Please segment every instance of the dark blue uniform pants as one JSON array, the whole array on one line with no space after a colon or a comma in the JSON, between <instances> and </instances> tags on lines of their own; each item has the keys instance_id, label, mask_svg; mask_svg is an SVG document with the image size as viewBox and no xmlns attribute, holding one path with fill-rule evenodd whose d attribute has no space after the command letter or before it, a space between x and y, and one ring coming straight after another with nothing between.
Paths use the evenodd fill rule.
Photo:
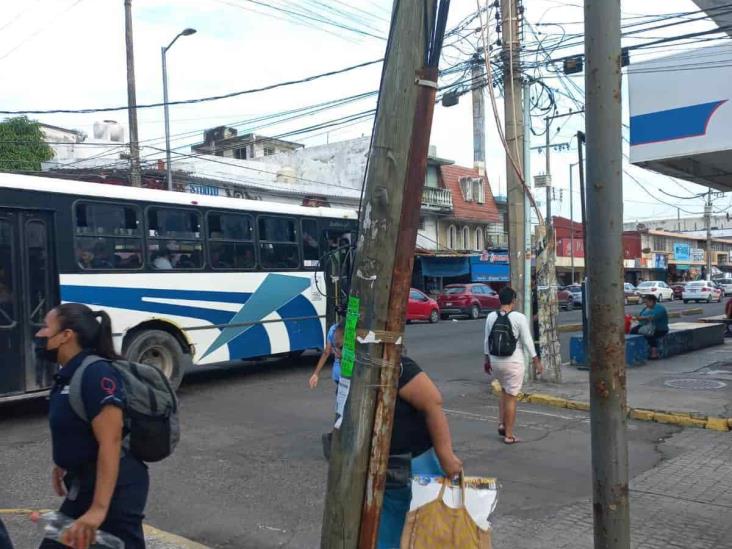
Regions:
<instances>
[{"instance_id":1,"label":"dark blue uniform pants","mask_svg":"<svg viewBox=\"0 0 732 549\"><path fill-rule=\"evenodd\" d=\"M12 544L8 533L1 519L0 520L0 549L14 549Z\"/></svg>"},{"instance_id":2,"label":"dark blue uniform pants","mask_svg":"<svg viewBox=\"0 0 732 549\"><path fill-rule=\"evenodd\" d=\"M121 460L118 481L111 502L107 518L99 529L119 537L125 544L125 549L145 549L145 543L142 524L149 486L148 467L132 456L124 456ZM90 507L93 501L96 475L96 468L93 463L88 467L67 474L64 480L68 494L59 511L63 514L75 519L83 515ZM44 540L38 549L61 549L66 547L52 540ZM78 492L73 500L69 499L78 489Z\"/></svg>"}]
</instances>

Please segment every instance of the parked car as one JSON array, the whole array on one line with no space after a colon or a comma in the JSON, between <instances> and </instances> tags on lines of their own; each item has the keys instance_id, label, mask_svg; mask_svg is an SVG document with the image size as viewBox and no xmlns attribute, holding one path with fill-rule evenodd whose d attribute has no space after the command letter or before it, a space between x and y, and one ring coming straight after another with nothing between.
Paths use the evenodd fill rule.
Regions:
<instances>
[{"instance_id":1,"label":"parked car","mask_svg":"<svg viewBox=\"0 0 732 549\"><path fill-rule=\"evenodd\" d=\"M655 295L659 303L666 300L673 300L673 291L664 281L645 281L638 285L637 289L641 296L650 295Z\"/></svg>"},{"instance_id":2,"label":"parked car","mask_svg":"<svg viewBox=\"0 0 732 549\"><path fill-rule=\"evenodd\" d=\"M688 303L690 301L694 301L698 302L703 301L711 302L714 301L721 302L723 294L723 290L715 286L713 282L704 280L688 282L683 292L682 296L684 303Z\"/></svg>"},{"instance_id":3,"label":"parked car","mask_svg":"<svg viewBox=\"0 0 732 549\"><path fill-rule=\"evenodd\" d=\"M438 322L440 318L440 310L437 301L431 298L419 290L411 288L409 294L406 321L421 320L427 320L432 323Z\"/></svg>"},{"instance_id":4,"label":"parked car","mask_svg":"<svg viewBox=\"0 0 732 549\"><path fill-rule=\"evenodd\" d=\"M491 288L483 284L453 284L446 286L438 297L437 301L440 309L440 314L443 319L447 318L451 315L467 315L469 318L476 319L483 313L487 313L496 310L500 308L500 302L497 293Z\"/></svg>"},{"instance_id":5,"label":"parked car","mask_svg":"<svg viewBox=\"0 0 732 549\"><path fill-rule=\"evenodd\" d=\"M557 297L558 305L560 309L571 310L573 307L573 296L571 292L566 288L560 288L557 293Z\"/></svg>"},{"instance_id":6,"label":"parked car","mask_svg":"<svg viewBox=\"0 0 732 549\"><path fill-rule=\"evenodd\" d=\"M564 289L569 292L571 296L571 300L570 309L580 307L582 306L583 299L582 298L582 287L579 285L570 285Z\"/></svg>"},{"instance_id":7,"label":"parked car","mask_svg":"<svg viewBox=\"0 0 732 549\"><path fill-rule=\"evenodd\" d=\"M723 295L726 296L732 295L732 279L719 279L714 281L723 291Z\"/></svg>"},{"instance_id":8,"label":"parked car","mask_svg":"<svg viewBox=\"0 0 732 549\"><path fill-rule=\"evenodd\" d=\"M673 299L677 299L681 300L682 299L683 291L687 283L685 282L676 282L671 285L671 287L673 291Z\"/></svg>"},{"instance_id":9,"label":"parked car","mask_svg":"<svg viewBox=\"0 0 732 549\"><path fill-rule=\"evenodd\" d=\"M637 289L633 284L628 283L624 283L624 304L627 305L632 303L635 304L639 303L641 298L640 294Z\"/></svg>"}]
</instances>

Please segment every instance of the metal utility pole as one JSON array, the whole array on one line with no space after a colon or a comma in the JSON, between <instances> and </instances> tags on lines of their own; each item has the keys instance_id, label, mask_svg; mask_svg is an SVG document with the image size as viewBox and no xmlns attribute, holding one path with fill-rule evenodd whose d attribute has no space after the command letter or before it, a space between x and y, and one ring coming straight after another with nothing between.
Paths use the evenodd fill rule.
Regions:
<instances>
[{"instance_id":1,"label":"metal utility pole","mask_svg":"<svg viewBox=\"0 0 732 549\"><path fill-rule=\"evenodd\" d=\"M585 185L585 168L584 157L585 135L582 131L577 131L578 153L578 161L581 207L582 238L584 251L584 270L582 280L583 293L582 314L583 346L583 355L588 358L588 344L589 322L587 314L588 306L586 297L587 263L587 227L586 208Z\"/></svg>"},{"instance_id":2,"label":"metal utility pole","mask_svg":"<svg viewBox=\"0 0 732 549\"><path fill-rule=\"evenodd\" d=\"M438 64L450 0L441 0L437 11L437 0L427 0L420 2L394 2L392 24L385 55L381 86L366 178L365 196L360 215L360 228L346 323L341 374L350 382L350 393L346 402L342 423L333 436L321 542L322 549L368 549L374 547L378 530L399 374L404 321L412 271L422 191L426 174L428 149L438 77Z\"/></svg>"},{"instance_id":3,"label":"metal utility pole","mask_svg":"<svg viewBox=\"0 0 732 549\"><path fill-rule=\"evenodd\" d=\"M524 313L530 320L534 313L532 309L531 261L532 257L531 222L531 207L528 193L525 188L524 197L524 269L525 275L524 302L526 305ZM521 167L525 185L527 189L531 187L532 182L530 164L531 136L531 132L530 128L531 124L530 107L531 100L530 93L531 82L527 78L524 83L523 100L524 143L523 160ZM533 368L526 368L526 372L529 372L531 377L535 378ZM535 338L539 334L534 334Z\"/></svg>"},{"instance_id":4,"label":"metal utility pole","mask_svg":"<svg viewBox=\"0 0 732 549\"><path fill-rule=\"evenodd\" d=\"M704 210L704 216L706 232L706 279L707 281L711 280L712 270L712 243L711 226L712 204L712 192L711 188L708 188L707 199Z\"/></svg>"},{"instance_id":5,"label":"metal utility pole","mask_svg":"<svg viewBox=\"0 0 732 549\"><path fill-rule=\"evenodd\" d=\"M177 40L180 36L189 36L196 33L196 29L186 28L177 35L167 46L161 47L162 67L164 113L166 152L166 167L167 191L173 191L172 166L171 157L170 134L169 112L168 99L167 68L167 52Z\"/></svg>"},{"instance_id":6,"label":"metal utility pole","mask_svg":"<svg viewBox=\"0 0 732 549\"><path fill-rule=\"evenodd\" d=\"M472 90L471 94L473 114L473 138L474 160L474 167L482 177L485 173L485 112L484 89L485 80L484 73L484 62L480 55L474 54L471 67L471 80Z\"/></svg>"},{"instance_id":7,"label":"metal utility pole","mask_svg":"<svg viewBox=\"0 0 732 549\"><path fill-rule=\"evenodd\" d=\"M512 166L511 155L515 160L517 165L523 166L522 158L524 154L524 130L522 94L523 88L520 65L520 41L518 7L519 0L501 0L502 46L502 57L504 80L504 101L505 139L507 144L506 159L508 230L510 269L510 284L520 298L519 310L530 316L531 303L525 303L525 287L527 283L524 258L525 242L525 214L524 189L519 177Z\"/></svg>"},{"instance_id":8,"label":"metal utility pole","mask_svg":"<svg viewBox=\"0 0 732 549\"><path fill-rule=\"evenodd\" d=\"M571 232L570 236L571 252L571 279L573 285L575 282L575 249L574 240L575 232L573 212L573 167L577 165L577 163L571 163L569 166L569 183L570 205L570 220Z\"/></svg>"},{"instance_id":9,"label":"metal utility pole","mask_svg":"<svg viewBox=\"0 0 732 549\"><path fill-rule=\"evenodd\" d=\"M141 179L139 149L137 116L136 105L136 95L134 65L134 59L133 36L131 6L131 0L124 0L125 14L125 30L127 73L128 111L130 150L130 182L133 187L142 187Z\"/></svg>"},{"instance_id":10,"label":"metal utility pole","mask_svg":"<svg viewBox=\"0 0 732 549\"><path fill-rule=\"evenodd\" d=\"M585 0L585 98L587 145L587 227L590 321L589 348L594 532L594 549L630 549L628 473L625 342L623 320L624 310L622 298L623 274L622 228L623 222L622 161L621 60L621 23L620 0Z\"/></svg>"}]
</instances>

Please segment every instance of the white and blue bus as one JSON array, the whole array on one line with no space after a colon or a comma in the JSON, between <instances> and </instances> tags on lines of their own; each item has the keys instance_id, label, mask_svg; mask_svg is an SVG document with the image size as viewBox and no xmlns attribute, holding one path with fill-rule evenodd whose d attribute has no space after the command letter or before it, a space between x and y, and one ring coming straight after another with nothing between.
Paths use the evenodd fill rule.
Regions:
<instances>
[{"instance_id":1,"label":"white and blue bus","mask_svg":"<svg viewBox=\"0 0 732 549\"><path fill-rule=\"evenodd\" d=\"M31 342L47 311L60 302L79 302L110 313L118 351L130 360L158 365L177 387L189 366L322 349L331 277L323 275L323 257L349 255L357 224L356 211L190 194L13 174L0 174L0 399L17 398L49 389L54 366L36 362Z\"/></svg>"}]
</instances>

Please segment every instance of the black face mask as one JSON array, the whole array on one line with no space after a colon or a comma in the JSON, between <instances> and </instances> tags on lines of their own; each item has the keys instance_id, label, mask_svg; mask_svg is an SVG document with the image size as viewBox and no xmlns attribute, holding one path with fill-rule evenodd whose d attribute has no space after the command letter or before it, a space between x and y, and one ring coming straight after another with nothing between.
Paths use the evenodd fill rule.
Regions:
<instances>
[{"instance_id":1,"label":"black face mask","mask_svg":"<svg viewBox=\"0 0 732 549\"><path fill-rule=\"evenodd\" d=\"M34 352L37 359L50 362L55 364L58 363L58 348L52 349L47 348L49 337L34 337Z\"/></svg>"}]
</instances>

